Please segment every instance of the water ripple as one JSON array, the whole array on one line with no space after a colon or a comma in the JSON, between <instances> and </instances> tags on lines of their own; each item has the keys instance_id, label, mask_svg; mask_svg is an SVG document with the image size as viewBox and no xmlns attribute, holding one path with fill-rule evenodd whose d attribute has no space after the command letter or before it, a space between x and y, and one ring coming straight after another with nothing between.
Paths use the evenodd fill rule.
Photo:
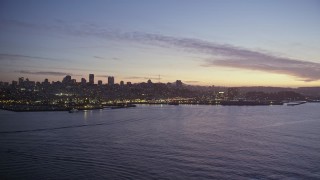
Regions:
<instances>
[{"instance_id":1,"label":"water ripple","mask_svg":"<svg viewBox=\"0 0 320 180\"><path fill-rule=\"evenodd\" d=\"M320 153L320 122L313 118L320 112L307 112L318 108L306 104L304 111L313 115L308 118L291 108L283 107L237 107L203 106L140 106L136 108L128 109L93 111L84 116L80 113L71 114L67 113L32 113L27 116L18 113L7 115L1 117L0 156L0 179L319 179Z\"/></svg>"}]
</instances>

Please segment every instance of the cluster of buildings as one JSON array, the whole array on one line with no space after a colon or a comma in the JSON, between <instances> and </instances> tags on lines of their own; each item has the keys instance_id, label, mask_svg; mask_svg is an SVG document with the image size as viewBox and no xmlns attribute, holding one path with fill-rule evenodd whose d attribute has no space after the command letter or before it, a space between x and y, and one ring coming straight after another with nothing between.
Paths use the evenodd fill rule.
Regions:
<instances>
[{"instance_id":1,"label":"cluster of buildings","mask_svg":"<svg viewBox=\"0 0 320 180\"><path fill-rule=\"evenodd\" d=\"M89 74L89 81L87 82L88 81L84 78L81 78L80 84L83 85L94 85L95 83L94 78L94 74ZM62 83L65 84L77 84L76 79L71 79L73 78L69 75L67 75L63 78ZM109 76L108 79L108 83L106 84L110 85L114 85L115 83L114 77L113 76ZM98 85L102 85L102 80L98 80ZM124 82L122 81L121 80L120 84L124 85ZM45 81L48 81L48 79L45 79ZM131 82L127 82L130 84L131 84Z\"/></svg>"},{"instance_id":2,"label":"cluster of buildings","mask_svg":"<svg viewBox=\"0 0 320 180\"><path fill-rule=\"evenodd\" d=\"M294 92L290 89L280 89L282 92L263 92L250 88L246 91L245 88L218 87L212 86L195 86L183 84L181 80L177 80L172 83L153 83L150 79L146 82L132 84L131 82L124 83L124 80L119 83L115 83L115 78L112 76L107 77L108 81L105 85L100 79L96 85L94 74L89 74L89 82L83 77L79 83L69 75L65 76L62 81L50 82L47 78L42 82L31 81L27 78L20 77L18 81L14 81L10 84L6 82L0 82L0 105L25 104L67 107L77 105L82 106L108 104L128 102L131 103L153 103L151 104L177 102L181 104L216 104L222 101L229 101L242 99L255 101L286 100L303 100L306 98L298 93Z\"/></svg>"},{"instance_id":3,"label":"cluster of buildings","mask_svg":"<svg viewBox=\"0 0 320 180\"><path fill-rule=\"evenodd\" d=\"M94 78L94 74L89 74L89 82L87 82L87 81L85 78L81 78L81 82L79 82L83 85L87 85L86 84L92 85L95 84ZM68 75L63 78L62 83L67 84L77 84L76 79L71 79L71 77L72 76ZM108 85L114 85L115 83L114 78L113 76L109 76L108 79ZM98 85L102 85L102 80L98 80ZM123 81L119 82L123 85L124 83Z\"/></svg>"},{"instance_id":4,"label":"cluster of buildings","mask_svg":"<svg viewBox=\"0 0 320 180\"><path fill-rule=\"evenodd\" d=\"M72 79L71 75L67 75L63 78L61 82L59 81L52 81L51 84L47 78L45 78L43 82L30 81L28 78L20 77L17 81L13 80L11 84L8 82L4 82L0 81L0 87L8 87L10 86L15 88L18 87L22 90L28 89L31 90L37 90L37 87L44 86L55 85L60 84L68 86L76 85L80 85L84 86L88 85L97 85L99 86L103 85L103 81L98 79L97 84L95 84L95 75L93 74L89 74L89 81L82 77L80 82L77 82L76 79ZM122 86L128 85L126 86L132 86L132 83L128 81L128 82L120 81L120 83L119 84L115 83L115 79L114 76L108 76L106 85L111 86L119 85ZM178 87L182 87L183 85L182 81L181 80L177 80L174 84ZM146 82L149 84L152 84L152 81L150 79ZM170 84L172 83L167 83Z\"/></svg>"},{"instance_id":5,"label":"cluster of buildings","mask_svg":"<svg viewBox=\"0 0 320 180\"><path fill-rule=\"evenodd\" d=\"M30 81L28 78L21 77L17 80L19 81L13 80L11 84L8 82L4 82L0 81L0 87L7 87L20 88L20 90L29 90L33 91L38 89L38 87L46 87L50 85L55 85L59 84L66 85L80 85L84 86L89 85L103 85L103 84L102 80L98 80L97 84L95 84L94 78L94 74L89 74L89 79L88 83L85 78L81 78L81 82L78 82L69 75L67 75L63 78L61 82L59 81L52 81L51 84L47 78L45 78L43 82ZM107 79L107 85L111 86L115 85L115 80L114 76L108 76ZM120 85L124 87L124 81L120 81ZM131 85L132 83L127 81L126 85Z\"/></svg>"},{"instance_id":6,"label":"cluster of buildings","mask_svg":"<svg viewBox=\"0 0 320 180\"><path fill-rule=\"evenodd\" d=\"M108 81L105 85L100 79L96 84L94 74L89 74L89 82L83 77L79 83L69 75L67 75L60 81L52 81L51 84L47 78L42 82L31 81L27 78L20 77L17 81L12 81L12 83L0 83L0 101L3 100L12 103L16 102L21 103L28 103L32 104L35 102L48 104L52 103L59 104L63 103L64 104L71 102L76 103L93 103L95 104L108 101L131 101L140 102L144 100L161 99L177 97L191 97L195 95L191 90L182 90L183 84L181 80L178 80L174 83L154 83L150 80L140 83L133 84L130 82L124 83L124 81L120 81L120 83L115 83L115 78L112 76L107 77Z\"/></svg>"}]
</instances>

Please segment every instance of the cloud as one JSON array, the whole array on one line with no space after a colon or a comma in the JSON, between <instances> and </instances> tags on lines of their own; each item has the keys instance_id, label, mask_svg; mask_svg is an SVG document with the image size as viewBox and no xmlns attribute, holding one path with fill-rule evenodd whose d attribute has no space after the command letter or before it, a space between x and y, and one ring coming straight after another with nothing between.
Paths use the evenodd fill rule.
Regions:
<instances>
[{"instance_id":1,"label":"cloud","mask_svg":"<svg viewBox=\"0 0 320 180\"><path fill-rule=\"evenodd\" d=\"M0 53L0 61L9 61L7 60L14 61L18 61L35 60L39 60L52 61L56 61L58 60L62 61L59 59L51 58L35 56L31 56L18 54L14 54ZM63 61L65 61L64 59Z\"/></svg>"},{"instance_id":2,"label":"cloud","mask_svg":"<svg viewBox=\"0 0 320 180\"><path fill-rule=\"evenodd\" d=\"M78 76L80 75L76 75L69 73L62 72L48 71L30 71L23 70L19 71L16 71L22 74L26 74L39 75L43 75L58 76L65 76L67 75Z\"/></svg>"},{"instance_id":3,"label":"cloud","mask_svg":"<svg viewBox=\"0 0 320 180\"><path fill-rule=\"evenodd\" d=\"M199 83L201 81L185 81L185 83Z\"/></svg>"},{"instance_id":4,"label":"cloud","mask_svg":"<svg viewBox=\"0 0 320 180\"><path fill-rule=\"evenodd\" d=\"M111 58L107 58L98 56L92 56L96 59L103 60L110 60L108 61L112 60L110 61L117 61L121 59L115 57Z\"/></svg>"},{"instance_id":5,"label":"cloud","mask_svg":"<svg viewBox=\"0 0 320 180\"><path fill-rule=\"evenodd\" d=\"M45 25L29 23L12 20L0 20L0 23L7 26L17 26L23 28L29 28L54 32L62 33L74 36L87 37L93 37L101 39L128 41L152 45L167 48L174 48L197 54L203 54L208 55L210 59L204 60L204 64L201 66L212 67L226 67L250 70L254 70L274 73L291 75L298 78L298 79L306 82L320 80L320 63L311 62L306 60L282 57L269 53L252 50L227 44L222 44L191 38L187 38L168 36L159 34L155 34L140 32L124 32L110 28L102 27L98 25L90 23L77 24L67 23L59 23L52 25ZM97 55L96 58L100 58Z\"/></svg>"},{"instance_id":6,"label":"cloud","mask_svg":"<svg viewBox=\"0 0 320 180\"><path fill-rule=\"evenodd\" d=\"M146 80L150 79L146 77L134 76L131 76L123 78L126 79L136 79Z\"/></svg>"},{"instance_id":7,"label":"cloud","mask_svg":"<svg viewBox=\"0 0 320 180\"><path fill-rule=\"evenodd\" d=\"M297 77L301 80L306 82L320 80L320 63L318 63L297 59L293 59L260 52L225 44L218 44L201 40L195 39L170 37L168 36L156 35L139 33L134 35L131 39L135 39L141 41L149 43L153 42L157 45L169 47L173 47L178 48L197 53L202 53L211 56L210 60L205 60L205 64L202 65L209 67L218 66L261 71L281 74L285 74Z\"/></svg>"},{"instance_id":8,"label":"cloud","mask_svg":"<svg viewBox=\"0 0 320 180\"><path fill-rule=\"evenodd\" d=\"M159 78L157 77L150 77L136 76L130 76L128 77L123 78L126 79L133 79L146 80L150 80L148 79L153 80L159 80Z\"/></svg>"},{"instance_id":9,"label":"cloud","mask_svg":"<svg viewBox=\"0 0 320 180\"><path fill-rule=\"evenodd\" d=\"M320 79L320 64L311 62L291 59L274 57L272 56L262 58L252 58L248 57L248 58L244 60L239 58L229 59L221 59L207 60L207 62L203 65L207 67L214 66L219 66L235 68L243 69L254 70L269 72L294 76L305 82L315 81Z\"/></svg>"},{"instance_id":10,"label":"cloud","mask_svg":"<svg viewBox=\"0 0 320 180\"><path fill-rule=\"evenodd\" d=\"M111 76L107 75L94 75L97 77L100 77L107 78Z\"/></svg>"},{"instance_id":11,"label":"cloud","mask_svg":"<svg viewBox=\"0 0 320 180\"><path fill-rule=\"evenodd\" d=\"M103 57L97 56L92 56L96 59L103 60L110 60L108 59Z\"/></svg>"}]
</instances>

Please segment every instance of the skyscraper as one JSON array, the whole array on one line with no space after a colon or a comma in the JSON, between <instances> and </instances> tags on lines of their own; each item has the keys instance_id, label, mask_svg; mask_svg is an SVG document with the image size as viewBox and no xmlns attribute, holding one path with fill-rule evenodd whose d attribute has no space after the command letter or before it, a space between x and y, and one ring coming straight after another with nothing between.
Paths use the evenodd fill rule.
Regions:
<instances>
[{"instance_id":1,"label":"skyscraper","mask_svg":"<svg viewBox=\"0 0 320 180\"><path fill-rule=\"evenodd\" d=\"M89 74L89 84L94 84L94 74Z\"/></svg>"},{"instance_id":2,"label":"skyscraper","mask_svg":"<svg viewBox=\"0 0 320 180\"><path fill-rule=\"evenodd\" d=\"M114 77L113 76L109 76L108 79L108 85L114 85Z\"/></svg>"}]
</instances>

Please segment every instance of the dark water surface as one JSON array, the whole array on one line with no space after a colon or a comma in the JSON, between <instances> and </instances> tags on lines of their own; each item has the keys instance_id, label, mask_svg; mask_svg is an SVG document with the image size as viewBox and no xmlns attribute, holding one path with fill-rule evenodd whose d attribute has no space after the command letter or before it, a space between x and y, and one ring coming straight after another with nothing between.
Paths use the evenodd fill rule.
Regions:
<instances>
[{"instance_id":1,"label":"dark water surface","mask_svg":"<svg viewBox=\"0 0 320 180\"><path fill-rule=\"evenodd\" d=\"M293 107L283 106L228 107L220 106L199 106L193 105L171 106L139 106L135 108L114 110L108 109L74 113L60 112L27 112L17 113L5 111L0 111L0 179L168 179L320 179L320 104L309 103Z\"/></svg>"}]
</instances>

